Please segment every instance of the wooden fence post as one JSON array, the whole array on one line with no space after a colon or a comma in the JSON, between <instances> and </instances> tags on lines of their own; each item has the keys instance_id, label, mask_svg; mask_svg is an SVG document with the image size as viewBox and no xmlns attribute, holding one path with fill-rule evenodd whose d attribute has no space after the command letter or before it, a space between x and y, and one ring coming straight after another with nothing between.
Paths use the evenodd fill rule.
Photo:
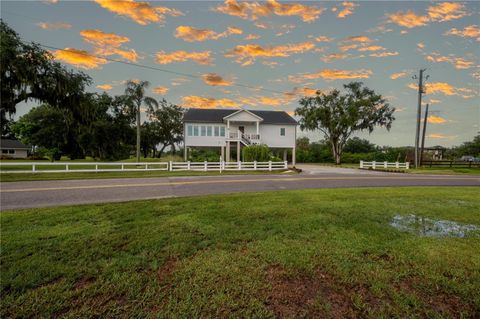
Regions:
<instances>
[{"instance_id":1,"label":"wooden fence post","mask_svg":"<svg viewBox=\"0 0 480 319\"><path fill-rule=\"evenodd\" d=\"M286 161L284 161L284 169L287 169L288 167L288 162Z\"/></svg>"},{"instance_id":2,"label":"wooden fence post","mask_svg":"<svg viewBox=\"0 0 480 319\"><path fill-rule=\"evenodd\" d=\"M168 167L169 171L173 171L173 168L172 161L169 161L169 163Z\"/></svg>"},{"instance_id":3,"label":"wooden fence post","mask_svg":"<svg viewBox=\"0 0 480 319\"><path fill-rule=\"evenodd\" d=\"M204 161L204 171L207 171L208 167L207 169L208 165L207 161Z\"/></svg>"},{"instance_id":4,"label":"wooden fence post","mask_svg":"<svg viewBox=\"0 0 480 319\"><path fill-rule=\"evenodd\" d=\"M36 172L36 165L34 164L32 164L32 172Z\"/></svg>"},{"instance_id":5,"label":"wooden fence post","mask_svg":"<svg viewBox=\"0 0 480 319\"><path fill-rule=\"evenodd\" d=\"M395 162L395 166L398 170L399 166L399 162L397 162L399 161Z\"/></svg>"},{"instance_id":6,"label":"wooden fence post","mask_svg":"<svg viewBox=\"0 0 480 319\"><path fill-rule=\"evenodd\" d=\"M363 160L360 160L360 169L363 169L364 168L363 164Z\"/></svg>"},{"instance_id":7,"label":"wooden fence post","mask_svg":"<svg viewBox=\"0 0 480 319\"><path fill-rule=\"evenodd\" d=\"M242 163L240 160L238 163L238 170L241 170L242 168Z\"/></svg>"},{"instance_id":8,"label":"wooden fence post","mask_svg":"<svg viewBox=\"0 0 480 319\"><path fill-rule=\"evenodd\" d=\"M254 170L257 170L257 162L255 159L254 164Z\"/></svg>"},{"instance_id":9,"label":"wooden fence post","mask_svg":"<svg viewBox=\"0 0 480 319\"><path fill-rule=\"evenodd\" d=\"M187 170L191 170L191 163L189 160L187 163Z\"/></svg>"},{"instance_id":10,"label":"wooden fence post","mask_svg":"<svg viewBox=\"0 0 480 319\"><path fill-rule=\"evenodd\" d=\"M372 164L372 169L375 169L376 167L376 161L373 161Z\"/></svg>"},{"instance_id":11,"label":"wooden fence post","mask_svg":"<svg viewBox=\"0 0 480 319\"><path fill-rule=\"evenodd\" d=\"M388 162L386 161L384 161L384 168L388 168Z\"/></svg>"},{"instance_id":12,"label":"wooden fence post","mask_svg":"<svg viewBox=\"0 0 480 319\"><path fill-rule=\"evenodd\" d=\"M269 163L268 167L270 172L271 170L272 172L272 164L271 160L267 163Z\"/></svg>"}]
</instances>

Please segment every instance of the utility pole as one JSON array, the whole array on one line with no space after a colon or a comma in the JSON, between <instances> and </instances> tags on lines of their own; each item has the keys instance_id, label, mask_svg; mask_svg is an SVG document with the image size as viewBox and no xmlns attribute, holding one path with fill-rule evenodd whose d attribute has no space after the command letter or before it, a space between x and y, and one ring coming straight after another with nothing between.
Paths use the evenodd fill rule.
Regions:
<instances>
[{"instance_id":1,"label":"utility pole","mask_svg":"<svg viewBox=\"0 0 480 319\"><path fill-rule=\"evenodd\" d=\"M424 118L423 127L422 139L420 157L420 165L422 165L423 159L424 150L425 140L426 129L428 117L428 111L429 105L427 102L426 106Z\"/></svg>"},{"instance_id":2,"label":"utility pole","mask_svg":"<svg viewBox=\"0 0 480 319\"><path fill-rule=\"evenodd\" d=\"M419 139L420 135L421 115L421 110L422 96L425 92L423 85L423 83L424 71L427 69L420 69L419 71L418 84L418 96L417 117L416 133L415 140L415 159L414 164L415 168L419 168ZM416 76L414 76L414 79L416 79ZM426 78L428 79L428 75Z\"/></svg>"}]
</instances>

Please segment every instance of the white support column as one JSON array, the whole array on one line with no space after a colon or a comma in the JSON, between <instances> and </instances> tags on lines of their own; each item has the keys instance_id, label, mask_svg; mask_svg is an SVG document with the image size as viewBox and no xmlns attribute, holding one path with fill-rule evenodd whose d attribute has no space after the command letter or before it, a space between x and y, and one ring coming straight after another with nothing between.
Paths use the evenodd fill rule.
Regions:
<instances>
[{"instance_id":1,"label":"white support column","mask_svg":"<svg viewBox=\"0 0 480 319\"><path fill-rule=\"evenodd\" d=\"M286 161L287 161L287 149L285 149L283 155L283 160Z\"/></svg>"},{"instance_id":2,"label":"white support column","mask_svg":"<svg viewBox=\"0 0 480 319\"><path fill-rule=\"evenodd\" d=\"M225 147L223 146L221 146L221 161L224 161L225 159Z\"/></svg>"},{"instance_id":3,"label":"white support column","mask_svg":"<svg viewBox=\"0 0 480 319\"><path fill-rule=\"evenodd\" d=\"M184 161L187 161L188 157L188 147L186 146L184 146Z\"/></svg>"},{"instance_id":4,"label":"white support column","mask_svg":"<svg viewBox=\"0 0 480 319\"><path fill-rule=\"evenodd\" d=\"M225 161L228 162L230 161L230 141L227 141L226 152L226 157Z\"/></svg>"},{"instance_id":5,"label":"white support column","mask_svg":"<svg viewBox=\"0 0 480 319\"><path fill-rule=\"evenodd\" d=\"M257 121L256 124L256 134L259 135L259 121Z\"/></svg>"},{"instance_id":6,"label":"white support column","mask_svg":"<svg viewBox=\"0 0 480 319\"><path fill-rule=\"evenodd\" d=\"M241 142L237 141L237 162L240 162L240 143Z\"/></svg>"},{"instance_id":7,"label":"white support column","mask_svg":"<svg viewBox=\"0 0 480 319\"><path fill-rule=\"evenodd\" d=\"M296 148L294 148L296 147L292 148L292 166L294 166L295 168L296 162Z\"/></svg>"}]
</instances>

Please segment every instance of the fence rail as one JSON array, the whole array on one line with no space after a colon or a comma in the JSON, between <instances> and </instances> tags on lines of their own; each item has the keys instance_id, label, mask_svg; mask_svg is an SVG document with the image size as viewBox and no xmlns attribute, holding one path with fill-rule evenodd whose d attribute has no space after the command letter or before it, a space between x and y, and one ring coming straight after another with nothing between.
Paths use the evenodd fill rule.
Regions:
<instances>
[{"instance_id":1,"label":"fence rail","mask_svg":"<svg viewBox=\"0 0 480 319\"><path fill-rule=\"evenodd\" d=\"M240 171L259 170L270 171L288 169L287 162L255 162L193 162L171 162L144 162L134 163L130 162L126 163L116 162L24 162L0 163L0 173L51 173L84 172L121 172L144 171L233 171L237 170Z\"/></svg>"},{"instance_id":2,"label":"fence rail","mask_svg":"<svg viewBox=\"0 0 480 319\"><path fill-rule=\"evenodd\" d=\"M143 163L121 162L16 162L8 163L2 162L0 165L0 173L54 173L77 172L124 172L133 171L167 171L169 167L167 162L141 162Z\"/></svg>"},{"instance_id":3,"label":"fence rail","mask_svg":"<svg viewBox=\"0 0 480 319\"><path fill-rule=\"evenodd\" d=\"M440 167L461 168L480 168L480 162L466 161L457 161L445 160L431 161L427 161L423 160L422 162L422 166L427 167Z\"/></svg>"},{"instance_id":4,"label":"fence rail","mask_svg":"<svg viewBox=\"0 0 480 319\"><path fill-rule=\"evenodd\" d=\"M388 169L388 168L403 169L409 169L410 163L408 162L381 162L371 161L373 162L360 161L360 169L369 168L375 169L379 168Z\"/></svg>"},{"instance_id":5,"label":"fence rail","mask_svg":"<svg viewBox=\"0 0 480 319\"><path fill-rule=\"evenodd\" d=\"M238 170L242 171L255 170L266 170L270 171L275 170L282 170L288 168L287 162L271 162L273 161L265 162L226 162L222 161L218 162L187 162L169 162L169 171L183 171L187 170L198 171L231 171Z\"/></svg>"}]
</instances>

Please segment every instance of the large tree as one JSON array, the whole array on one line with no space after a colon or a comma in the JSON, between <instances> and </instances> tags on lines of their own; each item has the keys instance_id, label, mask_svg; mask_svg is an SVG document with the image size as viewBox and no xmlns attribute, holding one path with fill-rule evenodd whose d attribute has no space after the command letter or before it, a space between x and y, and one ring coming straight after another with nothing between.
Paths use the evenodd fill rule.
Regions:
<instances>
[{"instance_id":1,"label":"large tree","mask_svg":"<svg viewBox=\"0 0 480 319\"><path fill-rule=\"evenodd\" d=\"M132 113L136 114L136 130L137 134L136 147L136 159L138 163L140 161L141 135L141 131L140 114L142 105L144 105L149 109L158 106L158 102L152 97L145 96L145 91L149 85L149 81L128 81L126 87L125 92L123 97L123 101L132 115Z\"/></svg>"},{"instance_id":2,"label":"large tree","mask_svg":"<svg viewBox=\"0 0 480 319\"><path fill-rule=\"evenodd\" d=\"M341 92L337 89L333 90L327 94L321 92L317 92L316 96L302 98L299 102L302 107L296 108L296 114L301 117L300 122L301 129L312 130L320 130L331 145L336 164L340 164L342 152L346 142L353 133L366 130L371 133L376 126L386 127L389 130L394 119L393 114L395 109L388 104L385 98L366 87L360 82L352 82L343 86L346 92Z\"/></svg>"},{"instance_id":3,"label":"large tree","mask_svg":"<svg viewBox=\"0 0 480 319\"><path fill-rule=\"evenodd\" d=\"M91 77L81 72L75 72L67 69L59 63L54 61L53 55L36 44L23 42L17 33L1 20L0 22L0 76L1 86L0 119L2 123L2 135L8 121L7 116L11 117L16 111L16 106L20 103L32 100L48 104L55 107L71 109L78 117L82 115L81 101L84 97L85 86L91 84Z\"/></svg>"}]
</instances>

